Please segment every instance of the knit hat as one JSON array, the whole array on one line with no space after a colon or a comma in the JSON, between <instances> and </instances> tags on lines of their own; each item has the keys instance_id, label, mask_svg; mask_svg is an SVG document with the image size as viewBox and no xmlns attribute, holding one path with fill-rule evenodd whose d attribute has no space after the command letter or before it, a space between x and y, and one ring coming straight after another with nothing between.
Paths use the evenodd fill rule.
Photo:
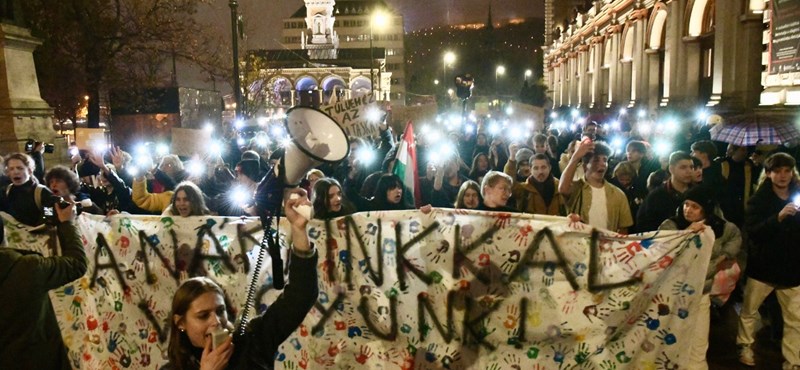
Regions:
<instances>
[{"instance_id":1,"label":"knit hat","mask_svg":"<svg viewBox=\"0 0 800 370\"><path fill-rule=\"evenodd\" d=\"M705 217L707 218L714 214L716 203L713 190L709 186L703 185L699 185L687 190L684 194L684 199L693 201L697 203L702 207Z\"/></svg>"},{"instance_id":2,"label":"knit hat","mask_svg":"<svg viewBox=\"0 0 800 370\"><path fill-rule=\"evenodd\" d=\"M518 163L528 163L530 158L535 154L530 149L524 148L520 148L516 153L515 157L515 161Z\"/></svg>"},{"instance_id":3,"label":"knit hat","mask_svg":"<svg viewBox=\"0 0 800 370\"><path fill-rule=\"evenodd\" d=\"M260 168L259 161L247 159L239 162L236 166L237 172L247 177L255 182L259 182L260 180L259 176L260 172Z\"/></svg>"}]
</instances>

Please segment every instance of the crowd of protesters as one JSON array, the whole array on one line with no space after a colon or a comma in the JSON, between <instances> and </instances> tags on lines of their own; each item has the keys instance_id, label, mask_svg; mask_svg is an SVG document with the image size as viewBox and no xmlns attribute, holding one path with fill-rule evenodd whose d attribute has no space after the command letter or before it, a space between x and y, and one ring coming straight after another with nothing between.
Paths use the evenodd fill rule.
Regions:
<instances>
[{"instance_id":1,"label":"crowd of protesters","mask_svg":"<svg viewBox=\"0 0 800 370\"><path fill-rule=\"evenodd\" d=\"M756 365L752 348L759 307L773 290L780 308L771 323L783 322L783 352L788 368L800 366L800 277L795 266L800 262L800 249L795 247L800 235L797 164L787 148L779 146L745 147L711 141L705 125L692 124L680 130L667 151L652 145L653 135L604 127L590 120L575 120L576 125L511 135L504 129L491 129L491 122L466 123L443 134L418 128L416 142L421 201L415 202L393 170L397 155L396 137L386 124L381 124L379 139L350 138L350 155L340 163L323 165L310 171L302 184L309 192L316 219L334 218L364 211L415 209L428 213L434 207L566 216L598 228L624 234L663 230L688 229L697 232L709 227L716 236L707 275L709 280L703 291L700 331L692 345L692 368L705 368L705 354L708 344L710 278L736 261L746 274L737 340L742 364ZM0 181L0 208L21 222L36 226L45 222L43 210L65 197L85 212L103 215L122 213L166 215L176 217L204 215L239 216L256 215L251 198L258 183L283 152L276 139L266 146L259 136L243 143L232 136L224 146L227 152L183 158L167 153L155 156L153 150L134 151L133 156L116 147L101 153L81 150L74 154L72 166L44 166L40 144L27 154L15 153L5 156L5 176Z\"/></svg>"}]
</instances>

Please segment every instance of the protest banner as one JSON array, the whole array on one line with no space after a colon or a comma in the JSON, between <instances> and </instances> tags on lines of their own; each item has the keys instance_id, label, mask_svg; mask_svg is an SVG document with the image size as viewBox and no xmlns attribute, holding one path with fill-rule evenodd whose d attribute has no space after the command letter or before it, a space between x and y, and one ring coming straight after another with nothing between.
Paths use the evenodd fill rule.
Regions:
<instances>
[{"instance_id":1,"label":"protest banner","mask_svg":"<svg viewBox=\"0 0 800 370\"><path fill-rule=\"evenodd\" d=\"M368 93L352 99L339 101L331 105L322 105L319 109L333 118L345 131L348 137L358 137L379 136L378 122L369 114L371 110L379 109L374 100L372 93Z\"/></svg>"},{"instance_id":2,"label":"protest banner","mask_svg":"<svg viewBox=\"0 0 800 370\"><path fill-rule=\"evenodd\" d=\"M75 140L76 145L79 149L94 150L102 150L106 149L107 142L105 133L105 129L99 128L75 128L76 133Z\"/></svg>"},{"instance_id":3,"label":"protest banner","mask_svg":"<svg viewBox=\"0 0 800 370\"><path fill-rule=\"evenodd\" d=\"M171 151L170 153L182 156L191 156L195 154L206 154L211 142L211 134L209 131L201 129L193 129L172 127L171 144Z\"/></svg>"},{"instance_id":4,"label":"protest banner","mask_svg":"<svg viewBox=\"0 0 800 370\"><path fill-rule=\"evenodd\" d=\"M412 368L492 369L523 368L671 369L685 367L714 234L708 228L701 235L685 231L656 232L630 236L618 235L562 218L442 209L426 214L416 211L372 212L308 224L308 236L318 249L319 299L300 327L282 345L276 358L277 369ZM157 369L166 362L170 301L179 283L190 276L205 275L220 283L237 309L241 309L258 252L261 228L256 219L214 217L98 216L83 214L77 220L90 262L86 276L50 293L73 367L84 369ZM28 247L48 255L47 235L29 233L26 228L6 217L6 233L10 245ZM270 263L264 264L258 286L259 311L280 294L271 288Z\"/></svg>"}]
</instances>

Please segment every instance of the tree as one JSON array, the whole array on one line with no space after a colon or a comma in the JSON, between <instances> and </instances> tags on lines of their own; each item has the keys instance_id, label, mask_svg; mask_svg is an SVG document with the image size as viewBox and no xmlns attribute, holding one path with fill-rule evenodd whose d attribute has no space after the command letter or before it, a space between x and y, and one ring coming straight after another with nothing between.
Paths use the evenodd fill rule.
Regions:
<instances>
[{"instance_id":1,"label":"tree","mask_svg":"<svg viewBox=\"0 0 800 370\"><path fill-rule=\"evenodd\" d=\"M35 53L43 97L63 115L70 105L85 95L89 97L88 127L100 127L100 91L115 86L130 88L151 87L167 83L169 74L163 67L167 60L173 58L190 62L198 66L212 78L221 75L224 70L225 53L215 49L223 43L214 41L204 26L197 22L194 16L199 5L210 0L29 0L24 3L27 18L34 34L44 40L43 46Z\"/></svg>"}]
</instances>

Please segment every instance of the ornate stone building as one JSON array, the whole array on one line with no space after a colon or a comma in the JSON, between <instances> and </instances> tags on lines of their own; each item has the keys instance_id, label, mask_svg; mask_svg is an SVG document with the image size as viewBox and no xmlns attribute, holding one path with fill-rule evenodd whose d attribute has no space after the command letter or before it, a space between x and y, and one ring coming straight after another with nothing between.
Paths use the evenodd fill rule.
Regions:
<instances>
[{"instance_id":1,"label":"ornate stone building","mask_svg":"<svg viewBox=\"0 0 800 370\"><path fill-rule=\"evenodd\" d=\"M403 18L395 13L383 0L305 0L305 5L289 18L285 19L281 43L286 47L280 50L252 50L248 52L245 69L246 91L250 104L261 102L268 107L288 107L296 105L313 105L328 104L333 98L347 99L374 91L377 99L403 104L405 97L404 79ZM377 13L383 14L384 23L379 25L371 23Z\"/></svg>"},{"instance_id":2,"label":"ornate stone building","mask_svg":"<svg viewBox=\"0 0 800 370\"><path fill-rule=\"evenodd\" d=\"M797 55L782 58L780 68L770 68L779 61L770 51L773 44L772 29L774 25L772 4L767 0L595 0L589 10L574 17L566 29L546 47L545 68L549 72L547 82L553 107L569 106L596 111L622 108L641 108L653 112L661 108L684 110L707 106L719 113L732 113L764 106L778 108L800 104L800 70L797 66ZM798 45L797 32L788 31L795 35L794 46Z\"/></svg>"}]
</instances>

